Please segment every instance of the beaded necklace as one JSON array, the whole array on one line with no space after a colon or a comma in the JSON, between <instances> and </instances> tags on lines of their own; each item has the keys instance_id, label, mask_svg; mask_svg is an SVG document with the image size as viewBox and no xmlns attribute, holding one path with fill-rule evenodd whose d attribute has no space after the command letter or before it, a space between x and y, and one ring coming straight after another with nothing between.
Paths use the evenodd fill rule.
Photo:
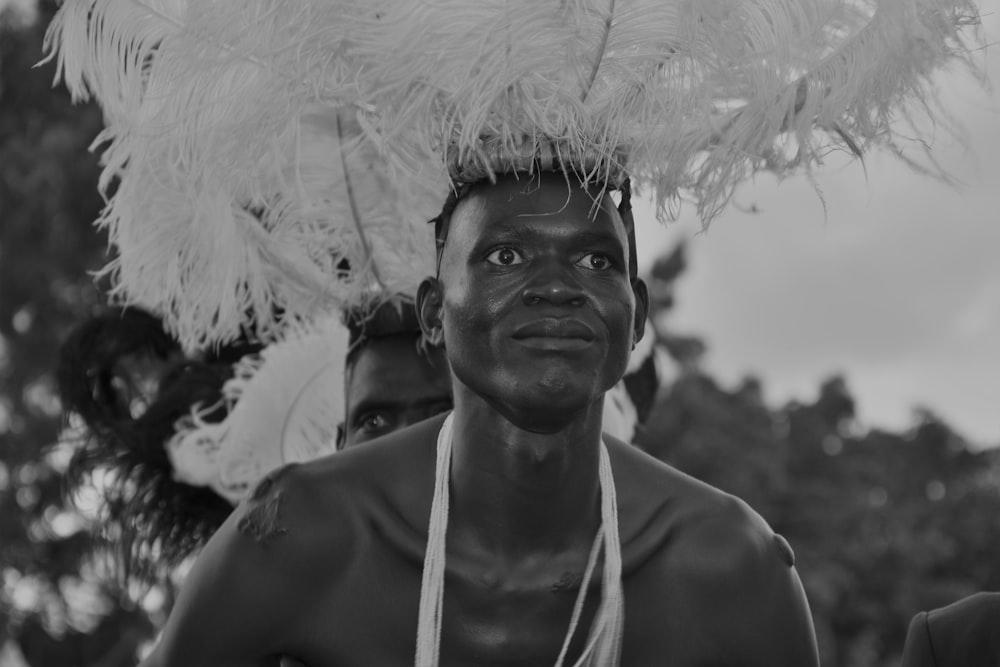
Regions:
<instances>
[{"instance_id":1,"label":"beaded necklace","mask_svg":"<svg viewBox=\"0 0 1000 667\"><path fill-rule=\"evenodd\" d=\"M618 527L616 494L606 445L602 442L600 450L599 469L602 521L589 556L587 567L574 607L567 634L554 667L563 667L568 649L577 627L590 581L602 546L606 555L602 575L602 593L601 602L591 628L587 646L573 667L616 667L619 663L624 622L624 600L621 582L621 550ZM415 667L438 667L439 662L444 588L446 532L449 509L449 480L453 438L453 413L444 422L438 435L435 478L427 547L425 554L419 610Z\"/></svg>"}]
</instances>

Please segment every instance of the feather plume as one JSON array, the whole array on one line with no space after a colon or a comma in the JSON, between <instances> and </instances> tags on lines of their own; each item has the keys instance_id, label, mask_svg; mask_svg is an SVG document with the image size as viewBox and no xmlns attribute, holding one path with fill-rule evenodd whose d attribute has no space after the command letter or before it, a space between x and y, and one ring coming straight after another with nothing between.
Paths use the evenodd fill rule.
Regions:
<instances>
[{"instance_id":1,"label":"feather plume","mask_svg":"<svg viewBox=\"0 0 1000 667\"><path fill-rule=\"evenodd\" d=\"M392 2L353 34L363 61L371 62L362 80L380 111L380 133L389 140L404 133L427 148L442 151L453 176L474 179L525 166L547 151L567 156L586 179L611 181L625 159L633 181L652 190L663 218L682 195L693 197L706 224L725 206L734 187L761 169L782 173L819 164L827 151L845 146L855 153L878 143L894 149L892 123L915 104L937 120L943 116L934 103L931 74L952 60L969 61L961 29L979 20L973 3L962 0L568 0L560 2L440 0L433 3Z\"/></svg>"},{"instance_id":2,"label":"feather plume","mask_svg":"<svg viewBox=\"0 0 1000 667\"><path fill-rule=\"evenodd\" d=\"M326 317L309 326L299 325L286 332L282 339L264 348L259 355L248 355L235 364L233 377L222 388L229 414L218 423L207 423L194 411L182 422L167 447L178 479L194 486L207 486L235 505L269 472L287 463L307 461L334 452L337 428L341 424L345 407L344 369L349 340L348 330L334 317Z\"/></svg>"},{"instance_id":3,"label":"feather plume","mask_svg":"<svg viewBox=\"0 0 1000 667\"><path fill-rule=\"evenodd\" d=\"M141 390L146 378L129 378L128 365L150 363L166 367L181 354L180 346L164 331L162 322L153 315L139 309L131 309L118 313L106 313L88 319L76 325L59 347L56 368L56 376L63 413L78 415L86 425L86 429L99 438L130 429L135 420L135 413L145 409L149 397Z\"/></svg>"},{"instance_id":4,"label":"feather plume","mask_svg":"<svg viewBox=\"0 0 1000 667\"><path fill-rule=\"evenodd\" d=\"M220 480L227 487L249 489L267 473L283 464L311 460L335 451L337 429L343 420L345 407L344 384L345 360L348 348L348 330L335 317L327 317L310 328L297 331L263 350L259 360L237 364L235 377L224 388L229 399L237 401L227 421L228 430L220 467Z\"/></svg>"},{"instance_id":5,"label":"feather plume","mask_svg":"<svg viewBox=\"0 0 1000 667\"><path fill-rule=\"evenodd\" d=\"M66 439L76 446L67 474L67 490L75 490L94 481L102 493L100 536L117 555L115 562L122 580L157 581L204 544L231 512L232 505L209 488L182 482L165 446L175 435L178 422L187 422L195 413L208 433L228 414L222 399L222 386L232 374L231 360L256 352L260 348L245 341L206 353L200 362L183 357L179 344L167 335L159 318L135 308L120 312L101 314L79 323L59 348L56 375L64 411L72 420Z\"/></svg>"},{"instance_id":6,"label":"feather plume","mask_svg":"<svg viewBox=\"0 0 1000 667\"><path fill-rule=\"evenodd\" d=\"M220 165L196 181L174 168L175 148L166 140L159 142L160 155L126 158L116 193L100 219L119 254L105 270L113 275L114 295L126 302L137 302L162 312L175 335L188 346L198 348L237 337L249 318L256 335L271 341L288 323L309 320L315 313L360 305L375 295L413 294L420 279L432 273L433 242L425 222L435 212L437 195L429 188L399 186L372 146L359 135L359 126L333 111L311 108L289 127L280 154L253 156L253 186L228 180L234 171Z\"/></svg>"},{"instance_id":7,"label":"feather plume","mask_svg":"<svg viewBox=\"0 0 1000 667\"><path fill-rule=\"evenodd\" d=\"M627 171L637 186L652 193L660 219L672 218L682 200L692 199L706 224L724 208L735 187L763 169L780 175L817 166L831 149L860 153L880 144L915 165L893 129L917 112L949 125L935 98L932 74L954 62L972 65L967 28L979 22L973 0L336 0L155 1L67 0L49 31L49 46L74 97L96 96L107 112L102 189L118 185L101 220L120 254L111 267L121 298L165 313L170 326L188 346L229 339L248 318L264 337L275 337L286 320L297 321L322 308L352 306L420 277L410 251L430 250L425 231L410 223L433 216L448 176L471 181L509 170L560 167L575 171L586 181L614 185ZM919 122L907 130L919 152L927 147Z\"/></svg>"},{"instance_id":8,"label":"feather plume","mask_svg":"<svg viewBox=\"0 0 1000 667\"><path fill-rule=\"evenodd\" d=\"M104 270L112 276L113 297L124 304L136 303L162 314L170 329L190 350L232 340L248 327L264 340L274 340L287 325L336 308L349 308L410 293L433 268L433 241L424 223L436 213L447 176L427 159L401 152L385 159L364 135L354 107L337 105L337 89L354 74L336 59L336 45L344 40L332 9L309 5L281 6L269 2L225 3L144 3L104 0L65 2L47 34L60 74L76 98L97 97L106 112L107 128L95 143L104 145L101 189L112 197L97 224L106 228L118 255ZM407 173L418 172L403 180L397 174L407 159Z\"/></svg>"},{"instance_id":9,"label":"feather plume","mask_svg":"<svg viewBox=\"0 0 1000 667\"><path fill-rule=\"evenodd\" d=\"M208 424L224 415L218 400L227 371L207 364L184 363L171 371L161 384L159 396L138 419L116 422L113 428L92 429L89 423L76 433L78 447L74 454L69 473L71 486L76 487L88 479L97 477L102 496L101 535L117 553L116 564L123 580L158 581L205 543L231 513L232 505L209 488L191 485L178 480L164 445L174 433L177 421L184 418L194 405Z\"/></svg>"},{"instance_id":10,"label":"feather plume","mask_svg":"<svg viewBox=\"0 0 1000 667\"><path fill-rule=\"evenodd\" d=\"M62 79L71 92L75 101L98 98L111 123L126 122L139 111L151 59L161 43L176 34L187 4L184 0L148 0L142 3L95 0L91 2L66 2L51 22L47 32L44 47L50 58L57 57L56 80Z\"/></svg>"}]
</instances>

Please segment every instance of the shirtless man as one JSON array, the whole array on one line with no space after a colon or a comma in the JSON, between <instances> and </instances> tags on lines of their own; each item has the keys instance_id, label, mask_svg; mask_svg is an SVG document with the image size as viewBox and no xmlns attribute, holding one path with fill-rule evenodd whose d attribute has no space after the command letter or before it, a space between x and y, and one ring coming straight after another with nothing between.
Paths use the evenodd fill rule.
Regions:
<instances>
[{"instance_id":1,"label":"shirtless man","mask_svg":"<svg viewBox=\"0 0 1000 667\"><path fill-rule=\"evenodd\" d=\"M455 405L440 656L440 665L554 665L568 628L590 548L601 523L599 469L603 394L624 374L630 350L643 330L647 300L645 285L630 271L625 225L606 194L595 207L594 195L556 173L475 186L458 204L451 217L437 277L422 284L417 305L424 331L431 343L444 343L452 374ZM210 542L189 577L158 645L144 667L230 667L258 665L267 656L287 655L312 667L413 665L422 575L435 482L436 443L443 415L362 446L309 464L284 467L265 480ZM693 479L619 441L605 437L616 491L625 607L621 665L812 667L819 661L808 606L787 545L745 503ZM578 626L589 629L600 596L595 576ZM585 630L571 642L567 664L574 664L584 645Z\"/></svg>"}]
</instances>

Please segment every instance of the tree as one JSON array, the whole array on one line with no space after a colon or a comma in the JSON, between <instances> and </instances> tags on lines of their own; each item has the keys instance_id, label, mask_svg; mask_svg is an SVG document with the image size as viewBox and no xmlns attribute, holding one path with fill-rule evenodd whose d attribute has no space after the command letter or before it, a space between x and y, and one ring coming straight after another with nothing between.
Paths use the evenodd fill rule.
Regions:
<instances>
[{"instance_id":1,"label":"tree","mask_svg":"<svg viewBox=\"0 0 1000 667\"><path fill-rule=\"evenodd\" d=\"M129 628L144 616L119 605L119 593L95 571L87 519L66 501L60 473L68 458L58 443L63 424L52 371L55 350L71 325L100 308L105 299L87 272L101 267L106 241L92 226L103 205L97 191L98 159L86 149L102 128L102 115L95 105L72 106L65 88L53 87L54 65L35 66L42 57L42 35L55 9L54 2L42 2L35 23L14 23L9 7L0 22L0 305L0 564L4 582L0 594L0 648L10 636L19 640L31 665L131 664L132 657L109 661L121 637L136 635Z\"/></svg>"},{"instance_id":2,"label":"tree","mask_svg":"<svg viewBox=\"0 0 1000 667\"><path fill-rule=\"evenodd\" d=\"M750 377L736 388L723 388L702 370L700 360L706 344L694 336L681 337L670 331L668 313L674 302L674 283L683 276L683 248L676 248L655 264L650 283L658 339L684 370L670 386L663 388L637 444L653 455L709 483L743 498L792 544L797 556L797 567L809 597L820 644L822 664L834 667L897 666L908 622L917 611L942 606L978 590L1000 590L1000 569L995 564L1000 548L1000 451L971 452L966 441L928 408L915 409L913 426L903 432L867 431L856 420L854 400L844 377L831 377L821 383L816 401L775 407L764 404L762 382Z\"/></svg>"}]
</instances>

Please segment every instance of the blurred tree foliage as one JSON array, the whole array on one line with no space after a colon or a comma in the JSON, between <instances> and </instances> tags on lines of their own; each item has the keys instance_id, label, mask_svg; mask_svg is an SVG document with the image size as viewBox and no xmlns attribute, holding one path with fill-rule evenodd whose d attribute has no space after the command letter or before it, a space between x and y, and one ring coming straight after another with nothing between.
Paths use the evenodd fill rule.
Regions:
<instances>
[{"instance_id":1,"label":"blurred tree foliage","mask_svg":"<svg viewBox=\"0 0 1000 667\"><path fill-rule=\"evenodd\" d=\"M152 634L144 614L120 604L116 586L99 575L99 561L95 561L87 517L66 501L60 473L68 460L67 451L57 445L62 427L52 368L56 347L71 326L100 307L104 298L87 273L103 265L106 241L91 225L103 204L96 191L97 159L86 149L103 125L100 111L94 105L72 106L65 88L53 88L54 65L34 67L42 57L42 37L55 3L42 2L33 21L9 2L0 17L0 577L0 647L7 646L8 654L0 652L0 663L14 662L8 641L12 639L32 667L59 667L75 665L131 666L138 637Z\"/></svg>"},{"instance_id":2,"label":"blurred tree foliage","mask_svg":"<svg viewBox=\"0 0 1000 667\"><path fill-rule=\"evenodd\" d=\"M697 365L704 347L689 341L679 348L666 323L672 299L657 299L657 335L684 369L678 379L663 389L637 444L658 458L747 501L790 541L797 554L796 564L810 600L820 644L823 665L837 667L897 667L909 619L918 611L941 606L979 590L1000 590L1000 448L978 452L929 409L917 408L913 426L901 434L865 429L856 421L854 401L843 378L833 377L822 383L813 404L791 403L777 410L764 404L761 382L751 377L734 389L722 388ZM680 248L653 268L651 294L673 294L670 285L657 284L677 280Z\"/></svg>"},{"instance_id":3,"label":"blurred tree foliage","mask_svg":"<svg viewBox=\"0 0 1000 667\"><path fill-rule=\"evenodd\" d=\"M663 389L638 444L652 454L747 501L792 543L815 617L825 666L860 667L896 665L908 621L916 611L942 605L977 590L1000 590L1000 449L977 452L930 410L917 410L913 427L902 433L864 430L855 420L854 403L844 379L834 377L821 384L816 401L775 408L765 405L761 383L751 378L736 388L722 388L700 368L705 345L697 336L681 336L669 326L674 288L686 265L681 245L655 263L650 280L657 343L680 371L676 379ZM138 644L151 637L158 620L132 604L96 560L88 515L66 500L60 474L68 458L65 448L57 445L62 424L52 376L54 352L71 325L102 308L101 291L86 273L103 265L105 239L90 226L103 205L95 190L98 162L86 149L101 128L101 113L92 105L72 106L63 88L52 88L53 65L32 68L41 59L41 39L54 5L44 1L33 24L0 19L0 283L0 663L21 658L31 667L120 666L132 664Z\"/></svg>"}]
</instances>

